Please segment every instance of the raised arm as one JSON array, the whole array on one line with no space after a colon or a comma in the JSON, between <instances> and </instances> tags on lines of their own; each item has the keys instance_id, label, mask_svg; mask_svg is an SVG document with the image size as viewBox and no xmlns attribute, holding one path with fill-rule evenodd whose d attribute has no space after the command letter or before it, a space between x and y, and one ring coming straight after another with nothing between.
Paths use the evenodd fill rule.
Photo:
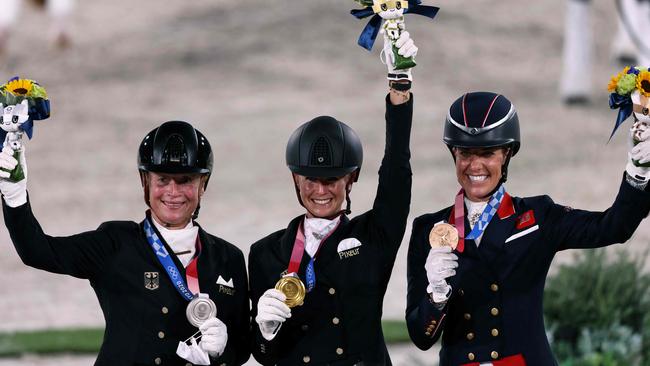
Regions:
<instances>
[{"instance_id":1,"label":"raised arm","mask_svg":"<svg viewBox=\"0 0 650 366\"><path fill-rule=\"evenodd\" d=\"M557 250L573 248L594 248L627 241L650 210L650 164L650 129L647 124L636 122L630 130L630 149L625 173L617 196L612 206L603 212L593 212L581 210L576 210L556 204L551 205L548 214L551 224L547 225L557 246Z\"/></svg>"},{"instance_id":2,"label":"raised arm","mask_svg":"<svg viewBox=\"0 0 650 366\"><path fill-rule=\"evenodd\" d=\"M404 234L409 210L411 195L412 173L410 163L410 139L413 109L413 96L410 91L412 78L410 70L393 70L392 52L385 52L390 91L386 99L385 127L386 131L384 155L379 172L379 179L377 192L373 207L373 214L386 238L380 242L390 245L390 253L395 256ZM404 56L415 56L417 49L410 38L408 32L403 32L401 37L395 45ZM385 45L390 44L385 39Z\"/></svg>"},{"instance_id":3,"label":"raised arm","mask_svg":"<svg viewBox=\"0 0 650 366\"><path fill-rule=\"evenodd\" d=\"M97 273L101 273L109 255L114 249L114 242L102 226L97 230L66 237L53 237L45 234L32 212L26 191L27 171L23 146L20 156L22 169L25 173L25 178L17 182L13 182L7 179L9 175L6 171L0 171L0 188L5 224L18 254L23 262L27 265L54 273L67 274L81 278L90 278ZM11 171L18 163L13 157L13 150L5 146L0 155L0 168Z\"/></svg>"}]
</instances>

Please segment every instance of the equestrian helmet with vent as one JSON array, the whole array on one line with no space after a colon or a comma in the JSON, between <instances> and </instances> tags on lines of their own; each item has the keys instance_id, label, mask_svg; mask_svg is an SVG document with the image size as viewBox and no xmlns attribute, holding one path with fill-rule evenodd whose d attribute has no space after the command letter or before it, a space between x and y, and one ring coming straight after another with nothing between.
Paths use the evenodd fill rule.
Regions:
<instances>
[{"instance_id":1,"label":"equestrian helmet with vent","mask_svg":"<svg viewBox=\"0 0 650 366\"><path fill-rule=\"evenodd\" d=\"M354 177L355 182L358 178L358 172L362 166L363 154L361 142L357 134L346 124L328 116L319 116L297 128L290 137L286 149L286 164L292 172L303 176L324 178L329 177L341 177L353 172L357 172Z\"/></svg>"},{"instance_id":2,"label":"equestrian helmet with vent","mask_svg":"<svg viewBox=\"0 0 650 366\"><path fill-rule=\"evenodd\" d=\"M471 148L498 147L510 147L510 156L514 156L520 148L520 133L518 117L514 106L505 96L489 92L471 92L459 97L451 106L446 117L443 140L450 150L454 147Z\"/></svg>"},{"instance_id":3,"label":"equestrian helmet with vent","mask_svg":"<svg viewBox=\"0 0 650 366\"><path fill-rule=\"evenodd\" d=\"M203 134L194 128L191 124L181 121L170 121L164 123L147 134L140 144L138 156L138 169L142 172L153 172L178 174L210 174L213 166L213 156L210 144Z\"/></svg>"}]
</instances>

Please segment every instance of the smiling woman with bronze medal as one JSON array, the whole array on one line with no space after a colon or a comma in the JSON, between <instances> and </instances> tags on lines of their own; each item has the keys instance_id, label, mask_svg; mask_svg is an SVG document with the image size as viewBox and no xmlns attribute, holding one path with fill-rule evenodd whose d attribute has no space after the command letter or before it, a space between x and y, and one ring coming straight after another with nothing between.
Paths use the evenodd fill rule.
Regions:
<instances>
[{"instance_id":1,"label":"smiling woman with bronze medal","mask_svg":"<svg viewBox=\"0 0 650 366\"><path fill-rule=\"evenodd\" d=\"M444 122L444 142L451 152L460 188L452 205L435 213L423 215L415 219L408 252L408 288L406 318L410 336L417 347L427 351L441 337L440 366L489 364L499 366L545 366L557 364L547 341L542 312L542 302L545 277L556 251L574 248L595 248L626 241L650 210L650 193L647 185L650 169L642 165L650 160L650 130L636 122L629 134L635 141L614 205L604 212L577 210L554 203L548 196L526 197L513 197L505 190L509 161L519 150L521 144L518 115L513 104L504 95L488 92L465 93L451 105ZM625 88L635 84L632 79L646 77L650 82L650 71L643 75L619 75L619 79L625 79L617 89L625 95L614 95L610 99L632 112L632 104L644 100ZM644 117L642 107L634 105L635 118L650 121L650 117Z\"/></svg>"},{"instance_id":2,"label":"smiling woman with bronze medal","mask_svg":"<svg viewBox=\"0 0 650 366\"><path fill-rule=\"evenodd\" d=\"M410 90L410 72L405 69L402 80L392 80L389 94L386 98L386 142L385 155L379 170L379 183L373 208L367 212L350 219L352 185L359 177L363 156L360 138L350 126L332 117L321 116L304 123L291 134L286 149L286 162L291 174L298 202L306 212L290 221L287 228L272 234L252 245L249 257L250 286L253 309L252 326L254 333L253 356L263 365L329 364L346 365L390 365L381 329L381 308L387 284L404 232L410 201L411 177L409 146L413 100ZM406 56L413 56L417 50L406 32L397 45Z\"/></svg>"},{"instance_id":3,"label":"smiling woman with bronze medal","mask_svg":"<svg viewBox=\"0 0 650 366\"><path fill-rule=\"evenodd\" d=\"M198 365L241 365L249 358L249 312L246 269L242 252L233 245L204 231L197 223L200 201L212 172L212 150L206 137L187 122L171 121L164 123L147 134L140 144L138 162L145 202L150 208L142 222L114 221L103 223L97 230L66 237L54 237L44 234L32 212L26 195L25 180L14 182L4 179L9 174L0 170L0 190L3 196L4 217L15 247L24 262L34 267L90 280L98 297L105 316L107 331L95 365L185 365L189 362ZM10 170L19 163L4 150L0 155L0 168Z\"/></svg>"}]
</instances>

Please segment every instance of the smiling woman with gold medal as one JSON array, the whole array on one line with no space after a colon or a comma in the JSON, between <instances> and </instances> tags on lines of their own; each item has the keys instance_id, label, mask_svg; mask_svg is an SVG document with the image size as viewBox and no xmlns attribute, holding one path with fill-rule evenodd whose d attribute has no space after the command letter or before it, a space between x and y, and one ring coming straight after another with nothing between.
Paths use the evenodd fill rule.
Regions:
<instances>
[{"instance_id":1,"label":"smiling woman with gold medal","mask_svg":"<svg viewBox=\"0 0 650 366\"><path fill-rule=\"evenodd\" d=\"M367 212L350 219L350 193L354 182L358 179L363 157L360 139L348 125L329 116L320 116L300 126L290 137L286 149L286 161L291 173L298 200L306 212L290 221L287 228L273 233L252 245L249 257L249 270L253 315L253 356L264 365L391 365L382 333L381 322L382 303L395 259L404 234L410 203L411 175L409 147L413 100L410 90L410 70L403 70L399 80L390 80L390 92L386 99L386 142L385 153L379 172L379 182L373 208ZM414 56L417 49L405 31L397 44L402 56Z\"/></svg>"},{"instance_id":2,"label":"smiling woman with gold medal","mask_svg":"<svg viewBox=\"0 0 650 366\"><path fill-rule=\"evenodd\" d=\"M513 104L503 95L487 92L465 93L451 105L445 122L444 139L455 163L457 179L461 186L453 205L435 213L415 218L408 254L408 288L406 318L410 336L417 347L427 351L441 337L440 366L470 365L517 366L542 366L557 365L546 337L543 320L542 301L546 275L556 251L574 248L595 248L626 241L650 210L649 168L637 166L632 160L650 161L650 131L646 127L640 134L636 126L632 131L641 137L632 151L618 194L612 207L603 212L592 212L574 209L554 203L549 196L527 197L523 198L510 196L504 186L509 161L520 149L519 119Z\"/></svg>"}]
</instances>

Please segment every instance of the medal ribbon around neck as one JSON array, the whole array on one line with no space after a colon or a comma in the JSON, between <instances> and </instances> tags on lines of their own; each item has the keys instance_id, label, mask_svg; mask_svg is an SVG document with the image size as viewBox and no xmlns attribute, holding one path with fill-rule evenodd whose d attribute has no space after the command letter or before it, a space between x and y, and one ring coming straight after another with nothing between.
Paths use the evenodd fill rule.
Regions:
<instances>
[{"instance_id":1,"label":"medal ribbon around neck","mask_svg":"<svg viewBox=\"0 0 650 366\"><path fill-rule=\"evenodd\" d=\"M196 250L194 255L192 259L186 268L186 278L189 289L195 295L200 293L200 289L198 279L198 258L201 253L202 247L200 239L198 235L197 236L195 246Z\"/></svg>"},{"instance_id":2,"label":"medal ribbon around neck","mask_svg":"<svg viewBox=\"0 0 650 366\"><path fill-rule=\"evenodd\" d=\"M187 267L186 271L187 277L187 285L166 248L154 230L147 217L144 221L144 227L147 240L159 261L166 271L174 286L184 299L191 301L199 292L197 264L201 249L201 244L197 235L197 249L196 254Z\"/></svg>"},{"instance_id":3,"label":"medal ribbon around neck","mask_svg":"<svg viewBox=\"0 0 650 366\"><path fill-rule=\"evenodd\" d=\"M461 188L456 196L453 216L454 222L452 223L456 228L459 234L459 240L457 248L458 252L462 253L464 249L464 239L475 239L481 236L489 223L498 210L505 195L505 189L502 184L497 191L492 196L483 211L478 221L469 234L465 237L464 222L464 218L465 214L464 209L464 190Z\"/></svg>"},{"instance_id":4,"label":"medal ribbon around neck","mask_svg":"<svg viewBox=\"0 0 650 366\"><path fill-rule=\"evenodd\" d=\"M457 194L455 199L454 212L452 217L454 222L450 223L455 226L458 233L459 238L456 250L461 254L464 250L464 240L465 236L464 227L464 190L461 188Z\"/></svg>"},{"instance_id":5,"label":"medal ribbon around neck","mask_svg":"<svg viewBox=\"0 0 650 366\"><path fill-rule=\"evenodd\" d=\"M474 226L470 233L467 235L466 239L475 239L481 236L489 223L495 214L496 214L505 194L505 189L503 185L501 185L498 190L494 193L486 206L483 211L478 221Z\"/></svg>"},{"instance_id":6,"label":"medal ribbon around neck","mask_svg":"<svg viewBox=\"0 0 650 366\"><path fill-rule=\"evenodd\" d=\"M293 247L289 265L287 272L290 274L293 273L297 274L299 270L303 254L305 250L305 238L303 226L304 219L300 221ZM322 245L337 228L340 223L340 220L331 231L319 241L318 248L314 256L310 258L306 271L307 292L309 292L315 287L316 277L314 267L314 261L320 250Z\"/></svg>"}]
</instances>

